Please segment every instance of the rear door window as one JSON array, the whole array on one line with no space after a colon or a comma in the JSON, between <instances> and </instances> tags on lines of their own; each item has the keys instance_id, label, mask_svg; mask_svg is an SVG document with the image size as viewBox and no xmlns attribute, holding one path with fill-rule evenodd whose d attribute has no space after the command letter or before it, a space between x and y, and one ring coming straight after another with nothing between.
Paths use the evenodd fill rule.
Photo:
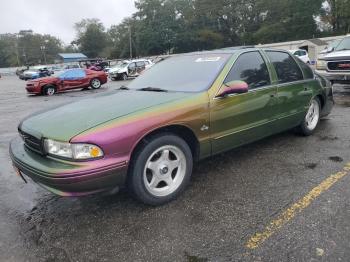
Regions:
<instances>
[{"instance_id":1,"label":"rear door window","mask_svg":"<svg viewBox=\"0 0 350 262\"><path fill-rule=\"evenodd\" d=\"M237 80L245 81L248 85L249 89L253 89L265 86L271 84L269 73L265 62L262 57L260 53L256 51L244 53L240 55L231 69L225 80L225 84L226 83Z\"/></svg>"},{"instance_id":2,"label":"rear door window","mask_svg":"<svg viewBox=\"0 0 350 262\"><path fill-rule=\"evenodd\" d=\"M285 52L275 51L266 51L266 53L274 67L276 71L279 83L285 83L303 80L303 75L301 70L295 60L289 54Z\"/></svg>"}]
</instances>

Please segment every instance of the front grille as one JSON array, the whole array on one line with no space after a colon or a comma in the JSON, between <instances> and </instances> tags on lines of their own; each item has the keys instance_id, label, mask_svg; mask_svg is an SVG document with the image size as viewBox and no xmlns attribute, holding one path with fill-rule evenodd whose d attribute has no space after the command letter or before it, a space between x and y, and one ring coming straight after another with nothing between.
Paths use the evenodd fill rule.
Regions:
<instances>
[{"instance_id":1,"label":"front grille","mask_svg":"<svg viewBox=\"0 0 350 262\"><path fill-rule=\"evenodd\" d=\"M330 61L332 62L328 62L327 66L329 71L350 71L350 61Z\"/></svg>"},{"instance_id":2,"label":"front grille","mask_svg":"<svg viewBox=\"0 0 350 262\"><path fill-rule=\"evenodd\" d=\"M19 129L20 130L18 130L23 140L26 147L31 150L35 152L40 154L44 154L43 147L41 139L36 138L36 137L29 134Z\"/></svg>"}]
</instances>

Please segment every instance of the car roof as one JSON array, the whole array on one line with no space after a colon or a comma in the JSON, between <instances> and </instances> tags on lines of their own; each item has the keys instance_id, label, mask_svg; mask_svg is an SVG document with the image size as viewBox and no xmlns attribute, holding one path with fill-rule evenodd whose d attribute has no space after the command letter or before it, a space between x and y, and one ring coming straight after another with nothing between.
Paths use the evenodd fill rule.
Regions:
<instances>
[{"instance_id":1,"label":"car roof","mask_svg":"<svg viewBox=\"0 0 350 262\"><path fill-rule=\"evenodd\" d=\"M302 49L291 49L293 50L289 50L289 52L301 51L305 51L306 53L306 50Z\"/></svg>"},{"instance_id":2,"label":"car roof","mask_svg":"<svg viewBox=\"0 0 350 262\"><path fill-rule=\"evenodd\" d=\"M237 47L232 47L219 49L208 51L200 51L187 53L181 54L184 55L203 55L208 54L206 55L215 54L232 54L232 55L238 52L247 51L257 51L261 50L268 51L272 51L289 52L287 51L282 49L268 48L263 48L251 46L241 46Z\"/></svg>"},{"instance_id":3,"label":"car roof","mask_svg":"<svg viewBox=\"0 0 350 262\"><path fill-rule=\"evenodd\" d=\"M131 62L137 62L150 61L149 59L137 59L130 61Z\"/></svg>"}]
</instances>

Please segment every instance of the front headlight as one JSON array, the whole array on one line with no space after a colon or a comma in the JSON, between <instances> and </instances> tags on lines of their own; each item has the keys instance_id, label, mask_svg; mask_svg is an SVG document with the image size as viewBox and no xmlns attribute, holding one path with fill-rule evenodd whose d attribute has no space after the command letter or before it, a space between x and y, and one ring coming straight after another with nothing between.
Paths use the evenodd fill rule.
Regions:
<instances>
[{"instance_id":1,"label":"front headlight","mask_svg":"<svg viewBox=\"0 0 350 262\"><path fill-rule=\"evenodd\" d=\"M78 160L82 160L98 158L103 156L103 152L98 146L90 144L84 144L80 143L74 144L63 142L61 142L49 139L45 139L44 144L45 149L47 153L53 155L65 158L73 159Z\"/></svg>"},{"instance_id":2,"label":"front headlight","mask_svg":"<svg viewBox=\"0 0 350 262\"><path fill-rule=\"evenodd\" d=\"M325 60L317 60L316 67L316 69L321 70L325 70L327 65L327 64Z\"/></svg>"}]
</instances>

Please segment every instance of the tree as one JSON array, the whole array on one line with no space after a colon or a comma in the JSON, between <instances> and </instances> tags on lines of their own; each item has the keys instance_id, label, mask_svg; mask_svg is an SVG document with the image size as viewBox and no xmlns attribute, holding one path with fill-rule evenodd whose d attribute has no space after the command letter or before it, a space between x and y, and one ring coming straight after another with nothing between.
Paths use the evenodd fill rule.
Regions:
<instances>
[{"instance_id":1,"label":"tree","mask_svg":"<svg viewBox=\"0 0 350 262\"><path fill-rule=\"evenodd\" d=\"M348 0L328 0L323 3L321 10L321 21L330 27L332 33L343 34L349 33L350 31L350 1Z\"/></svg>"},{"instance_id":2,"label":"tree","mask_svg":"<svg viewBox=\"0 0 350 262\"><path fill-rule=\"evenodd\" d=\"M108 34L106 33L104 25L98 19L92 18L94 19L85 19L75 24L75 28L77 32L77 36L76 40L71 43L76 44L79 48L79 50L89 57L93 58L97 57L103 53L105 48L107 48L108 44Z\"/></svg>"},{"instance_id":3,"label":"tree","mask_svg":"<svg viewBox=\"0 0 350 262\"><path fill-rule=\"evenodd\" d=\"M309 1L306 8L304 0L286 0L282 1L278 0L258 0L256 9L260 11L259 13L261 24L257 31L253 32L253 36L254 42L263 43L285 41L312 38L318 34L316 21L315 18L319 14L319 10L323 0L317 0Z\"/></svg>"},{"instance_id":4,"label":"tree","mask_svg":"<svg viewBox=\"0 0 350 262\"><path fill-rule=\"evenodd\" d=\"M0 35L0 67L18 66L26 64L35 64L54 63L54 61L57 57L57 54L62 51L62 45L61 41L57 38L50 35L46 35L36 34L31 31L23 31L17 34L6 34Z\"/></svg>"}]
</instances>

